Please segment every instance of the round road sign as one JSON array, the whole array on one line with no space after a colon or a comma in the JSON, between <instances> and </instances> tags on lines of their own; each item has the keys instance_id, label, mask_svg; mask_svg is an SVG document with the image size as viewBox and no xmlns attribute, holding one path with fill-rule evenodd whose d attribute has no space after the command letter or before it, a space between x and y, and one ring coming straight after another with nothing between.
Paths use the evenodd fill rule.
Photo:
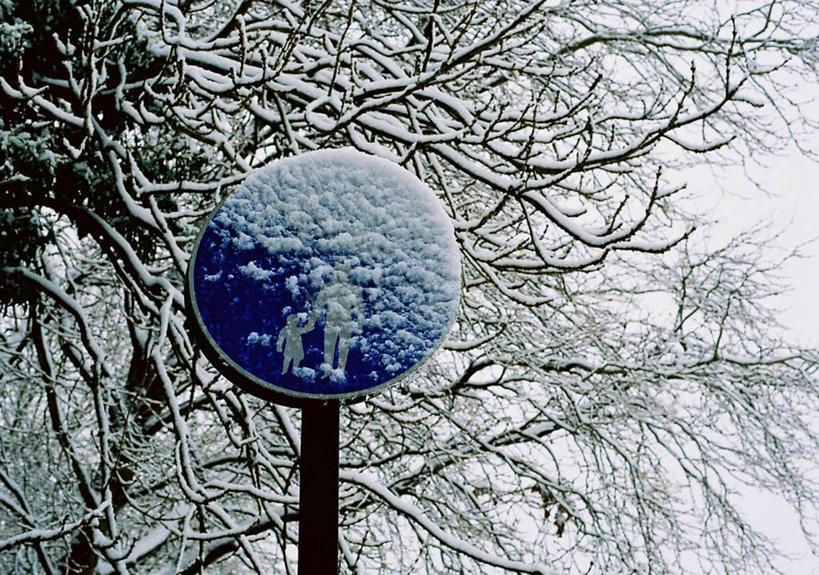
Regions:
<instances>
[{"instance_id":1,"label":"round road sign","mask_svg":"<svg viewBox=\"0 0 819 575\"><path fill-rule=\"evenodd\" d=\"M249 176L212 214L195 242L186 287L190 316L209 359L235 383L256 395L284 403L300 404L305 401L347 399L380 390L413 370L436 349L453 323L460 292L460 260L452 226L436 196L425 184L395 163L348 149L317 151L275 162Z\"/></svg>"}]
</instances>

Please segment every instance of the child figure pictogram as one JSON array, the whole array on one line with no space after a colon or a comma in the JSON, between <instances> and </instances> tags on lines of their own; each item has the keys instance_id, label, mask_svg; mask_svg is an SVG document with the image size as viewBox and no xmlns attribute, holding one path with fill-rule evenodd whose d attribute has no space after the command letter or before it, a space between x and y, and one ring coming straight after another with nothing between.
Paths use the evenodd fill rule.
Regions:
<instances>
[{"instance_id":1,"label":"child figure pictogram","mask_svg":"<svg viewBox=\"0 0 819 575\"><path fill-rule=\"evenodd\" d=\"M286 374L290 370L293 374L299 367L300 363L304 357L304 349L302 339L303 334L311 330L308 326L299 326L300 314L293 313L288 316L286 325L280 331L277 339L276 350L283 354L282 374Z\"/></svg>"}]
</instances>

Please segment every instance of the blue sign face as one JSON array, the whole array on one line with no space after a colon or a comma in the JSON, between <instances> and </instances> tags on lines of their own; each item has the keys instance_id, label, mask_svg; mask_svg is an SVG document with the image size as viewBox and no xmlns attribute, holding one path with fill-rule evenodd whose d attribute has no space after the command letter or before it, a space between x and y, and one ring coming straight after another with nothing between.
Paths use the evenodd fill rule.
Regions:
<instances>
[{"instance_id":1,"label":"blue sign face","mask_svg":"<svg viewBox=\"0 0 819 575\"><path fill-rule=\"evenodd\" d=\"M287 403L294 399L344 399L379 390L409 372L435 350L453 323L460 291L460 261L452 226L433 192L418 179L394 163L347 149L314 152L276 162L251 176L230 195L212 215L196 242L188 275L187 295L196 329L202 334L206 352L231 379L252 393Z\"/></svg>"}]
</instances>

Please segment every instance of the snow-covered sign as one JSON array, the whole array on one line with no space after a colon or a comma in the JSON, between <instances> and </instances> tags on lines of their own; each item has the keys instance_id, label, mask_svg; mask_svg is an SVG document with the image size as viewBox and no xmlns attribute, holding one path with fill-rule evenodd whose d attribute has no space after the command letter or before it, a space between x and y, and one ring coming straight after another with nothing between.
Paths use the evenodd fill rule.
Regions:
<instances>
[{"instance_id":1,"label":"snow-covered sign","mask_svg":"<svg viewBox=\"0 0 819 575\"><path fill-rule=\"evenodd\" d=\"M286 403L308 399L345 399L384 388L412 370L437 348L454 320L460 291L460 260L452 226L435 194L423 183L397 164L348 149L318 151L280 160L248 177L213 213L196 241L186 284L190 314L209 358L237 384L257 395Z\"/></svg>"}]
</instances>

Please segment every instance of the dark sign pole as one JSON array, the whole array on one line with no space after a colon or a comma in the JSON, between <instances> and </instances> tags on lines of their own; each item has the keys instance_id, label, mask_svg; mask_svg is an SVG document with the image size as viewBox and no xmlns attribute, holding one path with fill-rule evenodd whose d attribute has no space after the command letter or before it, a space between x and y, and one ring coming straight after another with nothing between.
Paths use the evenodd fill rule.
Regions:
<instances>
[{"instance_id":1,"label":"dark sign pole","mask_svg":"<svg viewBox=\"0 0 819 575\"><path fill-rule=\"evenodd\" d=\"M327 401L305 405L302 410L299 507L298 575L338 575L338 504L339 450L339 401Z\"/></svg>"}]
</instances>

